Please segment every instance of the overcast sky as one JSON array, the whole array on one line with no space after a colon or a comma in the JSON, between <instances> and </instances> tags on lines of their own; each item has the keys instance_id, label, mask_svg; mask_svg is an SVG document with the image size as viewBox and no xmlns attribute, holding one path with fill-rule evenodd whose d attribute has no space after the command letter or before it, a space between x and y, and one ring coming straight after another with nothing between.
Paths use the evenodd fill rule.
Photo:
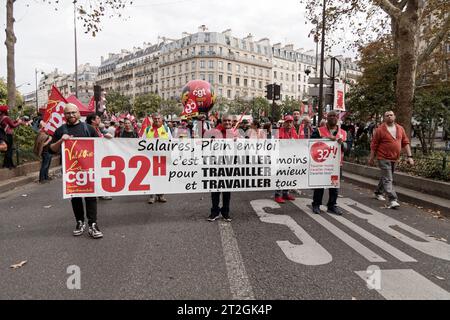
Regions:
<instances>
[{"instance_id":1,"label":"overcast sky","mask_svg":"<svg viewBox=\"0 0 450 320\"><path fill-rule=\"evenodd\" d=\"M257 40L268 37L273 45L278 42L294 44L296 48L315 49L315 43L307 36L312 25L306 24L304 9L297 0L188 0L134 0L133 5L122 11L125 18L105 18L102 23L102 30L95 38L83 32L81 21L78 21L78 64L87 63L100 66L100 56L105 56L110 52L118 52L122 49L131 49L135 47L142 47L144 42L156 43L158 36L179 39L183 31L195 33L200 25L205 24L211 32L220 32L230 28L234 36L241 38L251 32ZM16 50L16 85L23 94L35 90L34 69L38 68L49 73L56 68L65 73L74 73L74 54L73 9L72 0L62 0L58 11L41 0L17 0L15 4L15 31L17 39ZM0 77L6 79L6 58L5 35L6 19L5 0L0 0L1 24ZM341 54L343 49L335 48Z\"/></svg>"}]
</instances>

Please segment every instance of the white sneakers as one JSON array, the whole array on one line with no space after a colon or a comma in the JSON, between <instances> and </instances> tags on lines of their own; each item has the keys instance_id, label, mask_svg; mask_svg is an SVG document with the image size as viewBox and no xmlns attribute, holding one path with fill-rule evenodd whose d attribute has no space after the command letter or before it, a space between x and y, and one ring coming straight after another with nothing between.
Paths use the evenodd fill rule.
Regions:
<instances>
[{"instance_id":1,"label":"white sneakers","mask_svg":"<svg viewBox=\"0 0 450 320\"><path fill-rule=\"evenodd\" d=\"M400 205L397 200L392 200L394 201L390 201L389 205L386 207L390 209L395 209L401 206ZM386 198L381 194L375 194L375 199L376 199L380 201L386 201Z\"/></svg>"},{"instance_id":2,"label":"white sneakers","mask_svg":"<svg viewBox=\"0 0 450 320\"><path fill-rule=\"evenodd\" d=\"M388 207L390 209L394 209L400 207L400 205L397 201L393 200L395 201L391 201Z\"/></svg>"}]
</instances>

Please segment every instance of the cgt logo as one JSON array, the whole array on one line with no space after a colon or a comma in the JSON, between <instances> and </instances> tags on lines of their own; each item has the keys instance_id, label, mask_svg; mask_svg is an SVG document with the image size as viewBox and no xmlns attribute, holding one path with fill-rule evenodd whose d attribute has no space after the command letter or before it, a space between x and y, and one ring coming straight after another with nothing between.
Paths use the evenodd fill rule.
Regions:
<instances>
[{"instance_id":1,"label":"cgt logo","mask_svg":"<svg viewBox=\"0 0 450 320\"><path fill-rule=\"evenodd\" d=\"M71 184L74 184L78 186L83 187L87 185L91 182L95 182L94 173L94 168L93 170L92 168L87 171L80 171L76 172L74 171L70 171L66 173L66 181Z\"/></svg>"},{"instance_id":2,"label":"cgt logo","mask_svg":"<svg viewBox=\"0 0 450 320\"><path fill-rule=\"evenodd\" d=\"M65 177L66 194L93 193L95 192L95 178L94 171L95 167L94 162L94 140L69 140L65 142L64 150L65 164L64 171L65 169Z\"/></svg>"}]
</instances>

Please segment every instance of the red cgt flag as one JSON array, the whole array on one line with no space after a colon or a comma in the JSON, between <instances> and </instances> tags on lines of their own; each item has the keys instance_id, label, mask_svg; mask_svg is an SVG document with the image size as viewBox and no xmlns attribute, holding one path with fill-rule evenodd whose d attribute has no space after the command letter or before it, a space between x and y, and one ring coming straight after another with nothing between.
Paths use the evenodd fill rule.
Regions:
<instances>
[{"instance_id":1,"label":"red cgt flag","mask_svg":"<svg viewBox=\"0 0 450 320\"><path fill-rule=\"evenodd\" d=\"M141 126L141 128L138 134L140 138L141 137L144 135L146 128L152 125L151 121L150 121L149 117L146 117L143 122Z\"/></svg>"},{"instance_id":2,"label":"red cgt flag","mask_svg":"<svg viewBox=\"0 0 450 320\"><path fill-rule=\"evenodd\" d=\"M67 103L67 101L60 92L56 86L52 86L51 92L48 100L47 107L43 119L45 123L44 131L50 135L53 135L57 128L58 128L65 123L64 112L64 108Z\"/></svg>"}]
</instances>

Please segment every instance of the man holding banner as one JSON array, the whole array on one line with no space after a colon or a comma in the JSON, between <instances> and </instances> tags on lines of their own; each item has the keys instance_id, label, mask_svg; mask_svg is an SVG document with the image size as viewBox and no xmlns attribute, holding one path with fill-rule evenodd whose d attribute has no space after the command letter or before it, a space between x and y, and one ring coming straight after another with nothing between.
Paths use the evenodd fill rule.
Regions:
<instances>
[{"instance_id":1,"label":"man holding banner","mask_svg":"<svg viewBox=\"0 0 450 320\"><path fill-rule=\"evenodd\" d=\"M167 140L172 139L171 130L164 124L162 116L160 113L155 113L152 115L153 125L146 128L145 133L145 137L148 139L158 139ZM156 200L163 203L168 202L163 193L156 195ZM155 203L155 196L151 195L149 198L148 203L151 204Z\"/></svg>"},{"instance_id":2,"label":"man holding banner","mask_svg":"<svg viewBox=\"0 0 450 320\"><path fill-rule=\"evenodd\" d=\"M85 123L80 121L80 113L76 105L69 103L64 107L64 115L66 122L55 131L50 147L51 153L60 153L63 142L72 138L73 137L99 137L93 127ZM95 239L102 238L103 234L99 229L97 223L97 201L96 197L88 197L84 198L86 205L86 214L88 221L89 228L88 232L91 237ZM72 207L77 223L72 235L79 236L83 234L85 230L83 198L79 197L75 197L71 199Z\"/></svg>"},{"instance_id":3,"label":"man holding banner","mask_svg":"<svg viewBox=\"0 0 450 320\"><path fill-rule=\"evenodd\" d=\"M331 110L327 115L327 123L323 126L316 129L312 134L311 139L325 138L333 141L337 141L341 148L341 177L342 173L343 155L346 148L346 132L338 127L338 112ZM329 198L327 206L328 208L328 212L333 214L342 215L341 209L337 206L338 190L337 188L329 188ZM313 213L317 214L321 214L320 206L322 203L324 193L324 189L315 189L314 192L313 201L312 205Z\"/></svg>"},{"instance_id":4,"label":"man holding banner","mask_svg":"<svg viewBox=\"0 0 450 320\"><path fill-rule=\"evenodd\" d=\"M227 222L231 222L232 220L229 214L230 210L230 206L231 192L211 192L212 206L210 216L208 217L208 221L213 221L218 220L221 214L223 218ZM239 137L239 132L233 128L232 123L233 119L230 115L224 114L222 117L222 122L214 129L209 130L205 135L209 138L235 139ZM220 196L222 193L222 208L220 208Z\"/></svg>"}]
</instances>

